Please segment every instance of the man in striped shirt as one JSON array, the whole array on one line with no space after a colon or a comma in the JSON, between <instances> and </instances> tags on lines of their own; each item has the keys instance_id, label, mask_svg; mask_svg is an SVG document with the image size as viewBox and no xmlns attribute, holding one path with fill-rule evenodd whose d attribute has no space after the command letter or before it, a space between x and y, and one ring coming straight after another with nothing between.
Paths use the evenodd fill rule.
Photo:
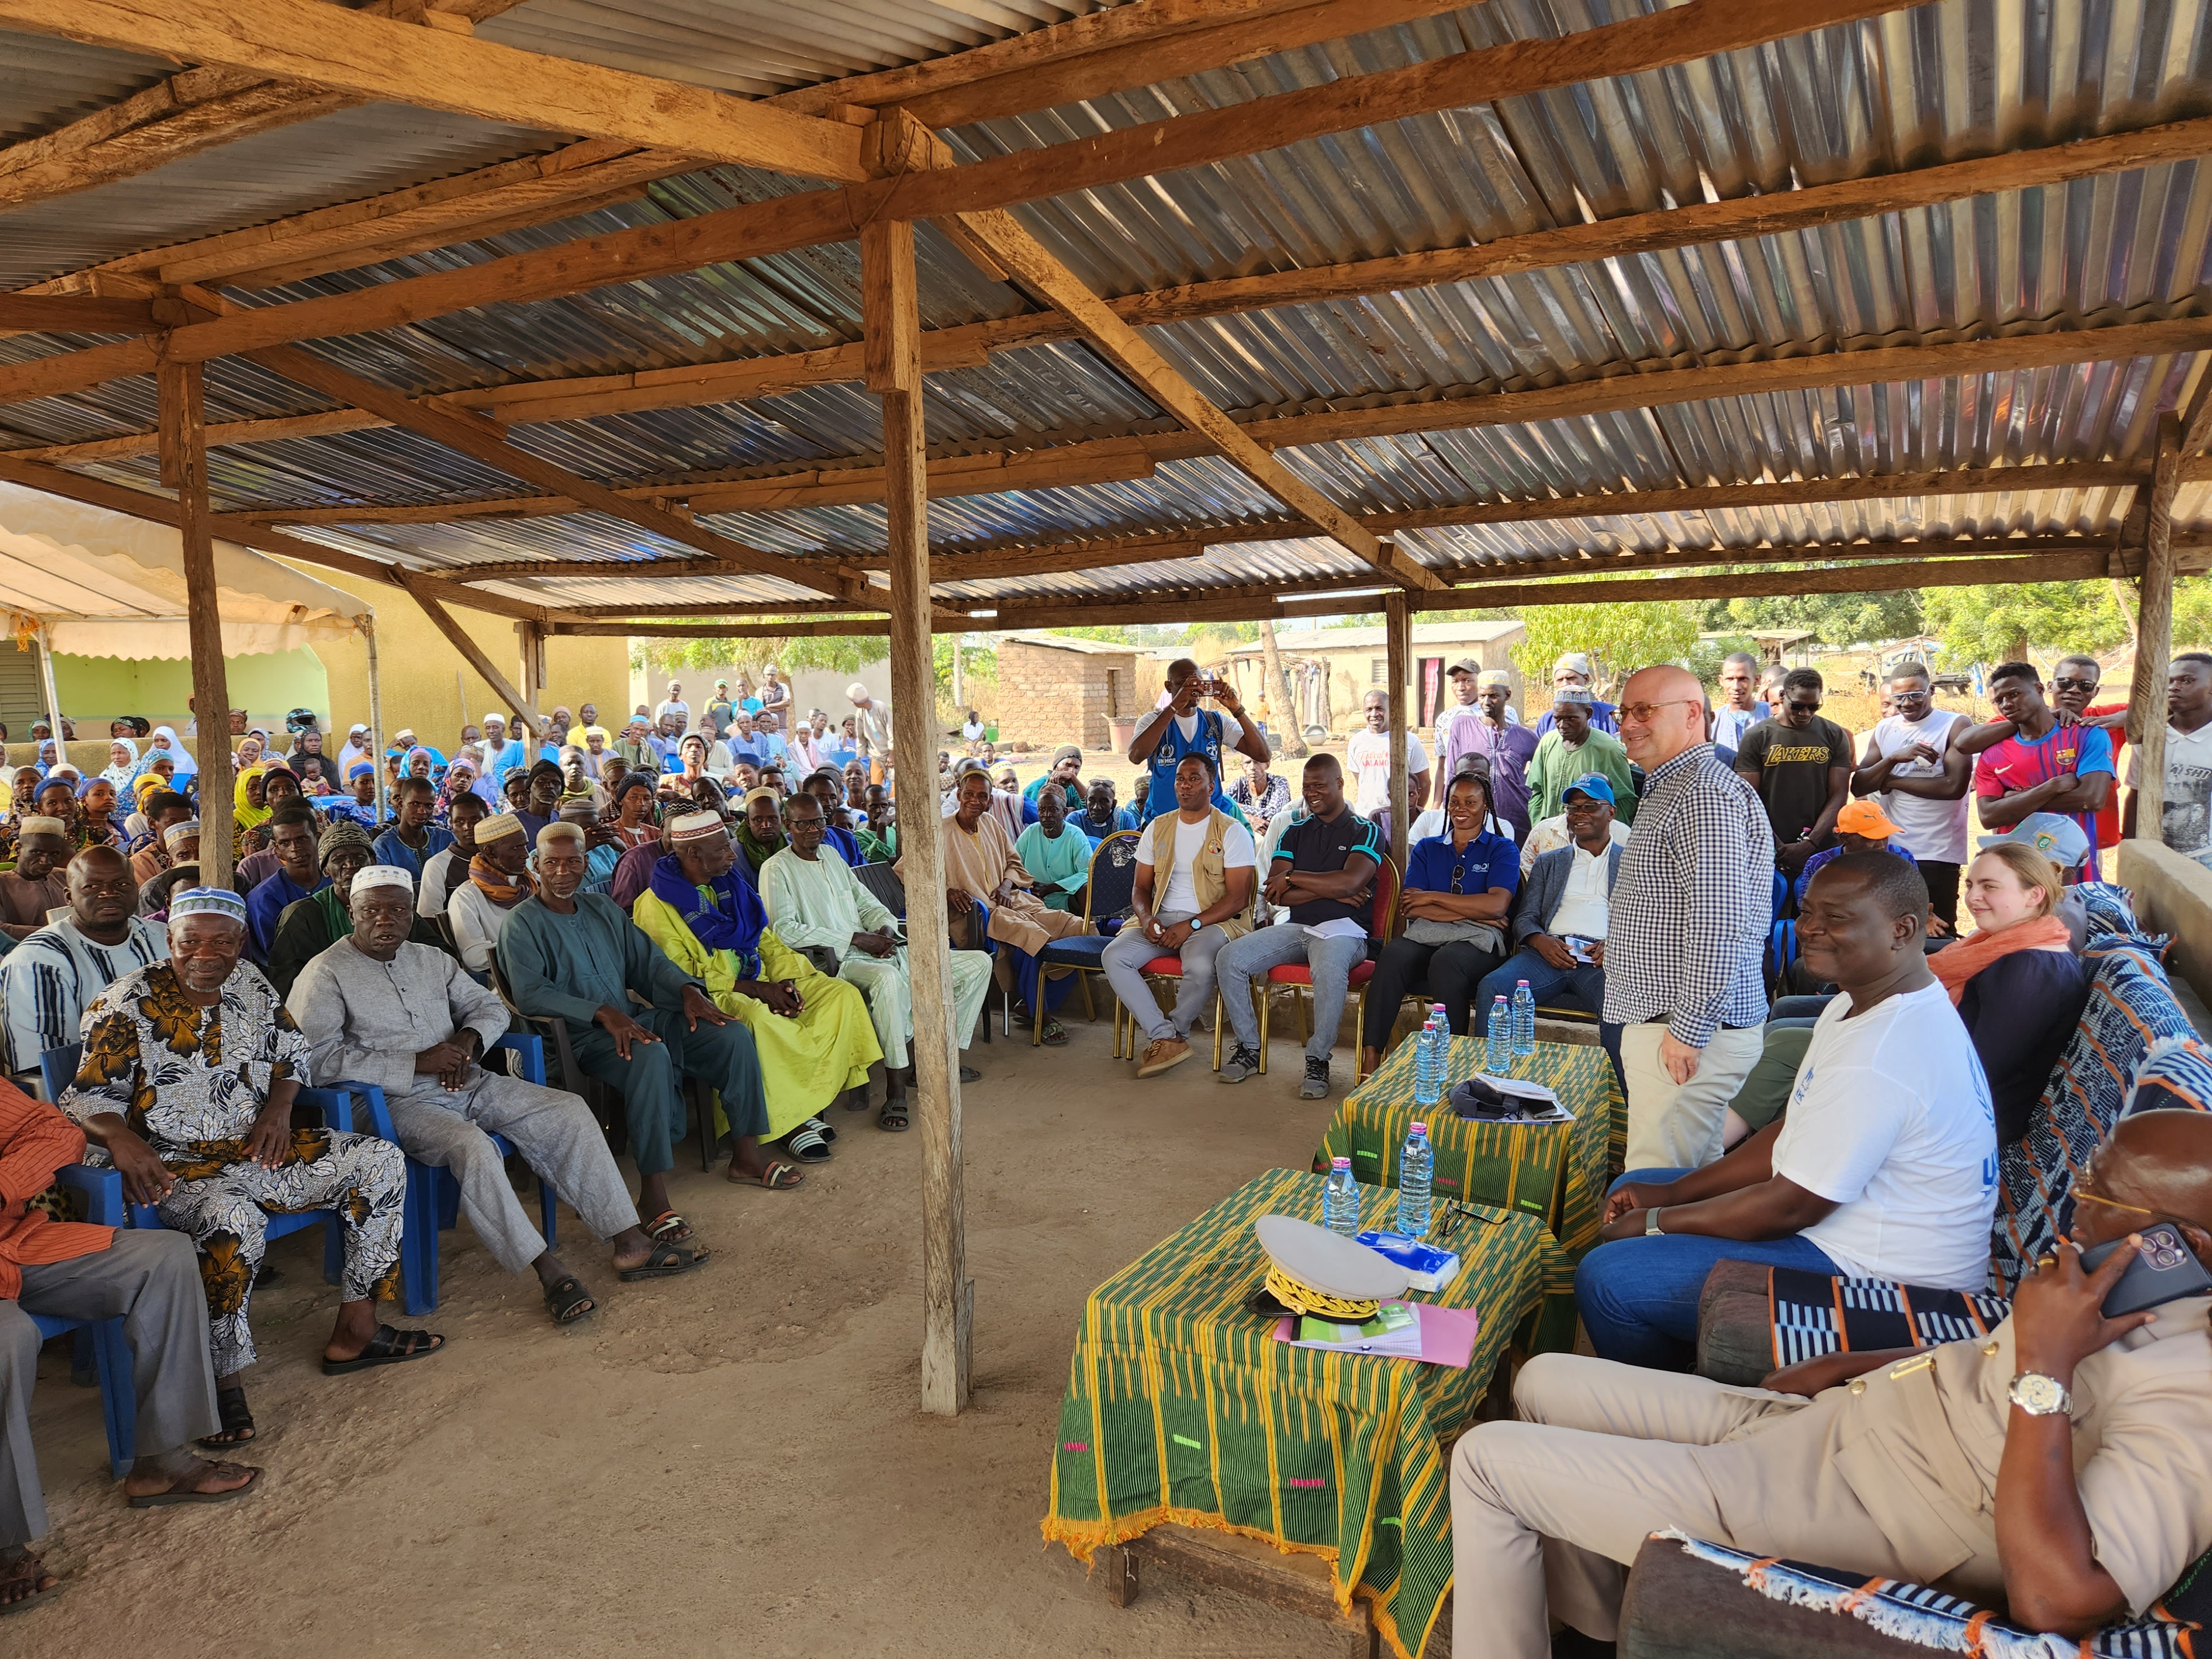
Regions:
<instances>
[{"instance_id":1,"label":"man in striped shirt","mask_svg":"<svg viewBox=\"0 0 2212 1659\"><path fill-rule=\"evenodd\" d=\"M1603 1021L1623 1027L1621 1058L1628 1090L1627 1168L1698 1168L1720 1158L1727 1106L1759 1056L1766 1004L1761 961L1771 915L1774 844L1765 808L1748 784L1719 763L1705 736L1703 689L1687 670L1659 665L1631 677L1619 713L1621 740L1648 777L1611 899Z\"/></svg>"},{"instance_id":2,"label":"man in striped shirt","mask_svg":"<svg viewBox=\"0 0 2212 1659\"><path fill-rule=\"evenodd\" d=\"M126 860L111 847L92 847L78 853L67 867L70 913L40 929L10 951L0 969L0 1004L4 1006L8 1070L12 1073L37 1073L42 1053L79 1041L82 1012L108 984L129 973L167 959L166 926L133 915L139 890Z\"/></svg>"}]
</instances>

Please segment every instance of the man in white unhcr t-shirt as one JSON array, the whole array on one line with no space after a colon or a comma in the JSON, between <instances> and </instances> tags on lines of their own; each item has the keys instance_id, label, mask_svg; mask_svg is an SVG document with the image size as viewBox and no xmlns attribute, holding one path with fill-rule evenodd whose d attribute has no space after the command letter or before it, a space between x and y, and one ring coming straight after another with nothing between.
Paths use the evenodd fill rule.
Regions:
<instances>
[{"instance_id":1,"label":"man in white unhcr t-shirt","mask_svg":"<svg viewBox=\"0 0 2212 1659\"><path fill-rule=\"evenodd\" d=\"M1352 734L1346 741L1346 766L1357 780L1352 809L1366 817L1378 818L1389 806L1389 696L1378 689L1366 693L1363 707L1364 728ZM1419 737L1409 726L1406 733L1409 818L1419 815L1427 800L1431 761Z\"/></svg>"},{"instance_id":2,"label":"man in white unhcr t-shirt","mask_svg":"<svg viewBox=\"0 0 2212 1659\"><path fill-rule=\"evenodd\" d=\"M1800 948L1810 972L1840 987L1815 1027L1784 1115L1704 1170L1632 1171L1608 1195L1600 1244L1577 1269L1577 1306L1598 1357L1660 1368L1685 1369L1694 1355L1699 1292L1714 1261L1735 1258L1826 1274L1876 1277L1937 1288L1972 1291L1985 1285L1996 1182L1996 1117L1985 1076L1947 992L1928 969L1923 947L1925 896L1912 865L1887 851L1843 854L1815 873L1800 911Z\"/></svg>"},{"instance_id":3,"label":"man in white unhcr t-shirt","mask_svg":"<svg viewBox=\"0 0 2212 1659\"><path fill-rule=\"evenodd\" d=\"M1933 915L1942 924L1934 933L1955 933L1960 874L1967 853L1971 758L1956 752L1952 744L1959 732L1972 724L1964 714L1935 709L1929 670L1916 661L1899 664L1892 672L1887 685L1894 713L1881 720L1870 732L1850 787L1854 797L1879 793L1884 812L1897 827L1899 839L1917 863Z\"/></svg>"}]
</instances>

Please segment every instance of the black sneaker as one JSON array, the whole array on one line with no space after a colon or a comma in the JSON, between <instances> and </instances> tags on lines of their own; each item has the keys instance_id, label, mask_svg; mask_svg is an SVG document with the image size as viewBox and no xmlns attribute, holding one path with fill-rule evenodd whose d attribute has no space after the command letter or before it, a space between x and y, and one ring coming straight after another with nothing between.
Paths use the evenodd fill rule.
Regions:
<instances>
[{"instance_id":1,"label":"black sneaker","mask_svg":"<svg viewBox=\"0 0 2212 1659\"><path fill-rule=\"evenodd\" d=\"M1300 1089L1301 1098L1320 1099L1328 1097L1330 1085L1329 1063L1326 1058L1308 1055L1305 1060L1305 1075Z\"/></svg>"},{"instance_id":2,"label":"black sneaker","mask_svg":"<svg viewBox=\"0 0 2212 1659\"><path fill-rule=\"evenodd\" d=\"M1255 1049L1238 1043L1224 1061L1218 1074L1218 1081L1223 1084L1238 1084L1258 1073L1260 1066L1260 1057Z\"/></svg>"}]
</instances>

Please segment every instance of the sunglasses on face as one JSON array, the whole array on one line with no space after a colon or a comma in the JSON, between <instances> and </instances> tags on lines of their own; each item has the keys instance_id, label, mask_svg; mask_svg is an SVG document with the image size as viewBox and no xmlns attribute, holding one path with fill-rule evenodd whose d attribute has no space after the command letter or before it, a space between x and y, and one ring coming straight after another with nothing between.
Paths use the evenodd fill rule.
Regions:
<instances>
[{"instance_id":1,"label":"sunglasses on face","mask_svg":"<svg viewBox=\"0 0 2212 1659\"><path fill-rule=\"evenodd\" d=\"M2099 680L2069 677L2056 677L2053 683L2054 689L2058 691L2074 690L2086 692L2094 692L2098 687Z\"/></svg>"}]
</instances>

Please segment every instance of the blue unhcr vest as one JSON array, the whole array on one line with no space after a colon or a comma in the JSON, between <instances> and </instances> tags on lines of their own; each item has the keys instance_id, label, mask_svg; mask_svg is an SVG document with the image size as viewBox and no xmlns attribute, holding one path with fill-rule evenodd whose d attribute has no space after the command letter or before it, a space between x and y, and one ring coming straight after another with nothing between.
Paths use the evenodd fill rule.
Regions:
<instances>
[{"instance_id":1,"label":"blue unhcr vest","mask_svg":"<svg viewBox=\"0 0 2212 1659\"><path fill-rule=\"evenodd\" d=\"M1176 771L1184 756L1195 752L1212 760L1217 785L1216 796L1220 797L1219 780L1224 753L1222 718L1218 713L1199 710L1194 736L1186 740L1176 720L1171 717L1153 751L1146 808L1146 821L1163 813L1176 810L1174 782Z\"/></svg>"}]
</instances>

